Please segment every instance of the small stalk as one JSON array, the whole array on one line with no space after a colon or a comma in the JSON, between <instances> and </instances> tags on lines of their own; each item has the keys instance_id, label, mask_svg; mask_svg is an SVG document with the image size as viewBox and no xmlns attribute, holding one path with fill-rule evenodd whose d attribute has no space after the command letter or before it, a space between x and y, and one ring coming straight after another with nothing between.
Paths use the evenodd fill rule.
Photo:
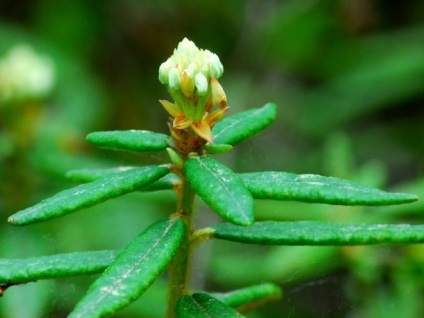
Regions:
<instances>
[{"instance_id":1,"label":"small stalk","mask_svg":"<svg viewBox=\"0 0 424 318\"><path fill-rule=\"evenodd\" d=\"M191 240L191 236L194 231L193 226L193 209L195 194L191 186L187 181L183 175L182 187L178 191L177 214L179 214L185 221L187 229L185 237L172 262L169 267L169 276L170 278L168 290L168 301L167 318L175 318L176 304L179 297L185 293L190 279L190 267L191 265L190 260L192 247Z\"/></svg>"}]
</instances>

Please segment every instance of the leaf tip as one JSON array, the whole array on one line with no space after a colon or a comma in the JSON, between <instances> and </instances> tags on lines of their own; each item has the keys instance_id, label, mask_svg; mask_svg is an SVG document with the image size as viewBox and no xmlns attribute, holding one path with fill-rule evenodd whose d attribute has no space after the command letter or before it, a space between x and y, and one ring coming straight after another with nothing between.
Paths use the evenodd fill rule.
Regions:
<instances>
[{"instance_id":1,"label":"leaf tip","mask_svg":"<svg viewBox=\"0 0 424 318\"><path fill-rule=\"evenodd\" d=\"M275 112L276 114L277 110L277 105L275 104L276 103L270 102L266 104L265 104L264 108L267 108Z\"/></svg>"},{"instance_id":2,"label":"leaf tip","mask_svg":"<svg viewBox=\"0 0 424 318\"><path fill-rule=\"evenodd\" d=\"M7 219L7 222L11 224L12 225L22 225L20 221L19 223L19 218L16 217L15 214L11 216Z\"/></svg>"}]
</instances>

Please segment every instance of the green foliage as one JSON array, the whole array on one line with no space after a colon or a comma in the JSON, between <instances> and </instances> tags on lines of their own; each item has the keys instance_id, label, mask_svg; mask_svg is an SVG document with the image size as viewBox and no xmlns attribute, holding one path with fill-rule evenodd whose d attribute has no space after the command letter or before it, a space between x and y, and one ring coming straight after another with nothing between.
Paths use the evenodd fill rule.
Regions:
<instances>
[{"instance_id":1,"label":"green foliage","mask_svg":"<svg viewBox=\"0 0 424 318\"><path fill-rule=\"evenodd\" d=\"M112 314L124 307L139 297L153 282L161 273L172 259L181 242L186 230L183 220L175 218L168 220L161 220L152 225L144 231L125 248L108 267L106 271L92 285L85 296L77 305L69 317L99 317Z\"/></svg>"},{"instance_id":2,"label":"green foliage","mask_svg":"<svg viewBox=\"0 0 424 318\"><path fill-rule=\"evenodd\" d=\"M370 187L339 179L332 177L325 177L317 175L297 175L292 173L276 172L258 172L241 174L240 176L246 188L250 191L254 198L261 199L286 200L290 200L315 203L323 203L343 205L386 205L408 203L418 200L417 196L411 194L399 193L389 193Z\"/></svg>"},{"instance_id":3,"label":"green foliage","mask_svg":"<svg viewBox=\"0 0 424 318\"><path fill-rule=\"evenodd\" d=\"M267 283L257 285L225 293L218 294L216 293L212 295L214 297L230 307L243 309L243 306L251 307L256 305L260 305L267 301L274 301L280 299L282 296L282 292L279 286L273 284Z\"/></svg>"},{"instance_id":4,"label":"green foliage","mask_svg":"<svg viewBox=\"0 0 424 318\"><path fill-rule=\"evenodd\" d=\"M121 131L99 132L90 133L87 137L87 141L101 148L108 148L114 150L137 152L161 151L167 148L171 138L167 135L140 130L132 130L128 131Z\"/></svg>"},{"instance_id":5,"label":"green foliage","mask_svg":"<svg viewBox=\"0 0 424 318\"><path fill-rule=\"evenodd\" d=\"M170 171L168 167L160 166L147 166L140 168L136 168L129 171L120 172L90 183L81 185L71 189L63 191L48 199L44 200L38 204L30 208L18 212L9 218L9 222L15 225L24 225L47 220L65 215L86 207L92 206L110 199L133 191L138 188L153 182L165 175Z\"/></svg>"},{"instance_id":6,"label":"green foliage","mask_svg":"<svg viewBox=\"0 0 424 318\"><path fill-rule=\"evenodd\" d=\"M3 260L12 266L0 278L5 287L24 282L54 277L91 274L105 269L103 274L95 281L69 317L99 317L115 313L139 297L158 277L171 261L171 286L169 298L170 306L169 317L242 317L232 307L249 308L267 299L280 297L279 289L272 285L255 286L220 297L221 301L204 293L187 294L186 288L188 272L186 268L192 243L214 238L250 244L281 245L351 245L424 242L422 226L376 224L366 225L306 221L294 222L280 222L274 221L254 222L254 211L253 198L300 201L352 205L382 205L408 203L417 200L416 196L402 193L387 193L377 189L338 179L312 175L301 175L279 172L263 172L236 174L224 165L209 157L191 154L183 163L183 167L174 165L172 169L176 174L170 174L170 165L103 169L86 169L69 172L68 176L87 183L62 192L10 217L9 222L16 225L23 225L48 220L96 204L132 191L141 190L175 189L180 195L176 213L169 219L158 221L145 230L115 257L108 252L89 252L81 254L61 255L24 260ZM236 144L256 134L270 124L275 116L275 105L269 104L260 109L244 112L221 122L237 128L229 130L225 126L218 127L216 136L229 144ZM88 139L99 146L119 150L137 151L165 150L169 143L169 137L149 132L102 132L89 134ZM195 230L191 224L194 191L213 210L223 218L233 223L222 223L209 228Z\"/></svg>"},{"instance_id":7,"label":"green foliage","mask_svg":"<svg viewBox=\"0 0 424 318\"><path fill-rule=\"evenodd\" d=\"M420 243L424 242L424 226L375 224L369 225L347 224L342 224L311 221L287 222L265 221L263 222L257 222L249 227L241 227L226 223L219 224L214 227L211 235L217 238L238 242L251 244L274 245L352 245L402 243Z\"/></svg>"},{"instance_id":8,"label":"green foliage","mask_svg":"<svg viewBox=\"0 0 424 318\"><path fill-rule=\"evenodd\" d=\"M213 130L214 143L219 144L228 144L234 146L244 141L257 134L268 127L275 119L277 110L277 105L270 103L261 108L248 110L243 112L223 119L217 123Z\"/></svg>"},{"instance_id":9,"label":"green foliage","mask_svg":"<svg viewBox=\"0 0 424 318\"><path fill-rule=\"evenodd\" d=\"M117 251L96 251L94 252L79 252L32 258L20 259L0 259L0 281L4 283L9 281L9 284L19 284L43 279L47 279L70 276L80 275L84 275L100 273L117 257Z\"/></svg>"},{"instance_id":10,"label":"green foliage","mask_svg":"<svg viewBox=\"0 0 424 318\"><path fill-rule=\"evenodd\" d=\"M233 309L227 306L222 302L207 294L201 293L195 293L191 295L185 295L181 297L178 301L177 306L177 318L187 318L218 317L239 318L243 316Z\"/></svg>"},{"instance_id":11,"label":"green foliage","mask_svg":"<svg viewBox=\"0 0 424 318\"><path fill-rule=\"evenodd\" d=\"M218 136L198 153L199 157L231 151L214 158L231 167L255 201L255 225L272 220L285 224L316 221L326 225L423 224L423 201L379 207L369 201L371 197L414 200L413 193L422 198L424 186L422 177L424 158L422 132L423 74L423 2L414 0L388 7L380 2L359 1L297 0L267 3L239 1L129 1L111 3L107 6L79 0L59 5L68 14L57 15L58 2L50 0L39 0L29 3L4 0L0 15L0 59L16 44L30 44L40 56L50 57L55 67L57 79L52 95L35 103L0 109L0 256L14 262L30 256L29 263L36 256L87 250L122 249L144 228L176 211L173 206L175 198L188 183L178 169L147 185L134 188L134 192L92 207L83 212L17 229L6 223L6 217L72 185L64 177L65 171L82 167L67 174L73 182L87 183L136 167L170 162L165 152L96 151L84 142L84 135L95 130L146 129L165 133L163 109L155 106L162 91L157 81L157 65L183 34L218 53L225 68L224 81L231 113L239 114L262 103L265 97L282 107L268 133L232 149L230 145L223 146ZM325 317L330 316L423 317L424 307L422 303L424 254L423 245L378 244L374 246L258 246L215 239L203 245L202 239L209 238L208 230L195 227L216 225L201 203L201 214L197 214L192 241L201 245L194 250L193 282L185 285L209 294L228 305L211 290L227 291L266 281L274 282L288 291L278 305L269 304L250 313L254 317ZM92 280L89 276L42 281L8 288L0 302L0 316L7 318L66 316L86 291ZM161 276L138 300L115 316L120 317L164 317L166 278ZM303 188L289 182L290 173L277 171L294 171L293 179L306 173L335 176L338 192L308 183ZM391 191L365 190L366 201L359 207L340 205L365 200L342 190L351 183ZM259 184L254 177L262 174L265 178L277 174L288 178L274 186ZM240 124L234 126L238 135L222 142L245 141ZM233 116L225 116L213 129L214 136L223 122Z\"/></svg>"},{"instance_id":12,"label":"green foliage","mask_svg":"<svg viewBox=\"0 0 424 318\"><path fill-rule=\"evenodd\" d=\"M224 219L239 225L249 225L253 223L254 219L254 210L253 199L250 194L244 186L242 182L230 169L211 158L207 157L200 158L192 157L185 163L185 172L189 181L198 195L216 212Z\"/></svg>"}]
</instances>

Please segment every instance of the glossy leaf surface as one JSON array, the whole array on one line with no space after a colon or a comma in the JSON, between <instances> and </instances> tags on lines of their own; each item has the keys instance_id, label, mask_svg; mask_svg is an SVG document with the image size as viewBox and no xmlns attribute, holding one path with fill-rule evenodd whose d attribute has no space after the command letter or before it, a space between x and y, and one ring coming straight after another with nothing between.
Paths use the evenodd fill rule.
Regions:
<instances>
[{"instance_id":1,"label":"glossy leaf surface","mask_svg":"<svg viewBox=\"0 0 424 318\"><path fill-rule=\"evenodd\" d=\"M225 293L212 294L212 296L219 300L230 307L237 308L245 305L249 307L254 307L262 304L268 301L280 299L282 296L282 291L277 285L269 283L257 285Z\"/></svg>"},{"instance_id":2,"label":"glossy leaf surface","mask_svg":"<svg viewBox=\"0 0 424 318\"><path fill-rule=\"evenodd\" d=\"M347 224L312 221L286 222L268 221L254 223L252 226L246 227L236 226L232 224L228 223L219 224L213 227L214 231L213 236L217 238L222 239L250 244L277 245L352 245L418 243L424 242L424 225L388 224Z\"/></svg>"},{"instance_id":3,"label":"glossy leaf surface","mask_svg":"<svg viewBox=\"0 0 424 318\"><path fill-rule=\"evenodd\" d=\"M180 297L177 303L177 317L180 318L232 318L232 317L236 318L245 317L222 302L207 294L203 293L195 293L191 295L184 295Z\"/></svg>"},{"instance_id":4,"label":"glossy leaf surface","mask_svg":"<svg viewBox=\"0 0 424 318\"><path fill-rule=\"evenodd\" d=\"M212 132L213 136L213 142L216 144L228 144L234 146L252 137L267 128L275 119L277 111L277 105L269 103L261 108L252 109L224 118L217 122Z\"/></svg>"},{"instance_id":5,"label":"glossy leaf surface","mask_svg":"<svg viewBox=\"0 0 424 318\"><path fill-rule=\"evenodd\" d=\"M70 171L65 175L71 180L84 183L91 182L113 175L117 173L133 169L136 167L116 167L118 168L96 169L79 169ZM158 180L151 183L146 186L142 186L141 188L136 190L145 191L149 191L170 190L177 186L180 182L179 177L172 173L169 173Z\"/></svg>"},{"instance_id":6,"label":"glossy leaf surface","mask_svg":"<svg viewBox=\"0 0 424 318\"><path fill-rule=\"evenodd\" d=\"M250 173L239 174L245 186L250 192L254 198L265 199L299 201L314 203L322 203L342 205L386 205L406 203L412 202L418 199L415 195L402 193L389 193L374 188L335 178L309 174L301 175L283 172L256 172Z\"/></svg>"},{"instance_id":7,"label":"glossy leaf surface","mask_svg":"<svg viewBox=\"0 0 424 318\"><path fill-rule=\"evenodd\" d=\"M169 173L170 169L165 166L146 166L114 174L96 181L78 186L58 193L52 197L44 200L34 206L18 212L9 217L8 221L14 225L24 225L47 220L65 215L83 208L88 207L118 196L131 192L160 178Z\"/></svg>"},{"instance_id":8,"label":"glossy leaf surface","mask_svg":"<svg viewBox=\"0 0 424 318\"><path fill-rule=\"evenodd\" d=\"M237 175L232 172L229 168L213 159L209 157L192 157L185 163L185 171L188 179L195 191L203 200L207 204L224 219L233 223L241 225L248 225L254 222L254 211L253 198L243 184Z\"/></svg>"},{"instance_id":9,"label":"glossy leaf surface","mask_svg":"<svg viewBox=\"0 0 424 318\"><path fill-rule=\"evenodd\" d=\"M83 297L69 317L101 317L112 314L129 304L140 296L164 270L175 254L185 234L185 225L182 219L174 218L159 221L150 226L145 230L123 250L104 272L90 287L86 295Z\"/></svg>"},{"instance_id":10,"label":"glossy leaf surface","mask_svg":"<svg viewBox=\"0 0 424 318\"><path fill-rule=\"evenodd\" d=\"M161 151L166 149L169 145L171 137L163 134L142 130L130 130L126 131L106 131L94 132L87 135L87 141L101 148L134 152L142 152Z\"/></svg>"},{"instance_id":11,"label":"glossy leaf surface","mask_svg":"<svg viewBox=\"0 0 424 318\"><path fill-rule=\"evenodd\" d=\"M92 251L88 252L80 252L47 256L37 257L22 259L0 259L0 283L10 283L14 284L34 281L42 279L46 279L70 276L93 274L102 272L115 258L118 253L115 251Z\"/></svg>"}]
</instances>

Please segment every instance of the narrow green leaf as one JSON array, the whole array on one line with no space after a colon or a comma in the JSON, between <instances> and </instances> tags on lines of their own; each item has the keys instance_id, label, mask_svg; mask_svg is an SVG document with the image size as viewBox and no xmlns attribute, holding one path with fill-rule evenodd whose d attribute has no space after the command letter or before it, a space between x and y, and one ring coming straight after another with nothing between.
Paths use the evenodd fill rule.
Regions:
<instances>
[{"instance_id":1,"label":"narrow green leaf","mask_svg":"<svg viewBox=\"0 0 424 318\"><path fill-rule=\"evenodd\" d=\"M79 252L21 259L0 259L0 283L16 284L34 281L42 279L48 279L62 277L93 274L102 272L115 258L118 252L114 251L91 251L89 252Z\"/></svg>"},{"instance_id":2,"label":"narrow green leaf","mask_svg":"<svg viewBox=\"0 0 424 318\"><path fill-rule=\"evenodd\" d=\"M134 190L157 180L165 175L170 171L169 167L163 166L145 166L114 174L93 182L81 185L61 192L50 198L44 200L34 206L18 212L9 217L8 221L14 225L24 225L47 220L65 215L83 208L88 207L118 196L134 191Z\"/></svg>"},{"instance_id":3,"label":"narrow green leaf","mask_svg":"<svg viewBox=\"0 0 424 318\"><path fill-rule=\"evenodd\" d=\"M232 150L233 146L228 144L206 144L204 147L207 153L214 154L218 154L225 153L231 150Z\"/></svg>"},{"instance_id":4,"label":"narrow green leaf","mask_svg":"<svg viewBox=\"0 0 424 318\"><path fill-rule=\"evenodd\" d=\"M243 225L248 225L254 222L254 208L253 199L237 175L232 172L229 168L213 159L208 157L192 157L185 163L185 172L189 181L192 185L194 190L203 200L207 204L224 219L236 224Z\"/></svg>"},{"instance_id":5,"label":"narrow green leaf","mask_svg":"<svg viewBox=\"0 0 424 318\"><path fill-rule=\"evenodd\" d=\"M166 149L169 145L171 137L166 135L149 131L139 130L130 130L126 131L106 131L94 132L87 135L87 141L99 147L117 150L135 152L140 152L161 151Z\"/></svg>"},{"instance_id":6,"label":"narrow green leaf","mask_svg":"<svg viewBox=\"0 0 424 318\"><path fill-rule=\"evenodd\" d=\"M212 132L213 136L213 142L217 144L228 144L234 146L252 137L268 127L275 119L277 111L277 105L269 103L261 108L252 109L224 118L217 122Z\"/></svg>"},{"instance_id":7,"label":"narrow green leaf","mask_svg":"<svg viewBox=\"0 0 424 318\"><path fill-rule=\"evenodd\" d=\"M179 298L177 304L177 310L176 308L178 318L213 318L240 318L244 316L222 302L207 294L203 293L195 293L191 295L184 295Z\"/></svg>"},{"instance_id":8,"label":"narrow green leaf","mask_svg":"<svg viewBox=\"0 0 424 318\"><path fill-rule=\"evenodd\" d=\"M213 227L214 231L213 236L217 238L227 240L251 244L274 245L353 245L386 244L424 243L424 225L390 224L343 224L326 222L310 221L288 222L265 221L255 223L249 227L236 226L232 224L228 223L219 224Z\"/></svg>"},{"instance_id":9,"label":"narrow green leaf","mask_svg":"<svg viewBox=\"0 0 424 318\"><path fill-rule=\"evenodd\" d=\"M82 169L72 170L67 173L66 177L74 181L84 183L91 182L107 177L111 176L117 173L133 169L136 169L136 167L116 167L118 168L96 169ZM152 191L167 190L171 190L178 186L181 182L179 177L173 173L169 173L158 180L144 186L137 190L144 191Z\"/></svg>"},{"instance_id":10,"label":"narrow green leaf","mask_svg":"<svg viewBox=\"0 0 424 318\"><path fill-rule=\"evenodd\" d=\"M104 168L98 168L78 169L69 171L66 173L66 177L71 180L77 182L86 183L96 181L100 179L114 175L114 174L137 168L132 166L122 166L124 167Z\"/></svg>"},{"instance_id":11,"label":"narrow green leaf","mask_svg":"<svg viewBox=\"0 0 424 318\"><path fill-rule=\"evenodd\" d=\"M140 296L164 270L175 254L185 234L185 225L183 219L174 218L161 220L153 224L146 229L122 251L112 263L104 272L90 287L87 293L80 301L68 318L85 317L102 317L106 315L110 315L128 305Z\"/></svg>"},{"instance_id":12,"label":"narrow green leaf","mask_svg":"<svg viewBox=\"0 0 424 318\"><path fill-rule=\"evenodd\" d=\"M233 291L226 293L215 293L211 295L226 305L234 308L247 309L255 308L263 304L268 301L281 299L282 295L282 292L279 286L269 283L265 283L263 284L257 285Z\"/></svg>"},{"instance_id":13,"label":"narrow green leaf","mask_svg":"<svg viewBox=\"0 0 424 318\"><path fill-rule=\"evenodd\" d=\"M386 205L408 203L418 200L416 195L401 193L389 193L374 188L335 178L316 175L299 175L291 173L281 172L255 172L249 173L239 174L245 186L250 192L254 198L261 199L300 201L314 203L322 203L342 205Z\"/></svg>"}]
</instances>

